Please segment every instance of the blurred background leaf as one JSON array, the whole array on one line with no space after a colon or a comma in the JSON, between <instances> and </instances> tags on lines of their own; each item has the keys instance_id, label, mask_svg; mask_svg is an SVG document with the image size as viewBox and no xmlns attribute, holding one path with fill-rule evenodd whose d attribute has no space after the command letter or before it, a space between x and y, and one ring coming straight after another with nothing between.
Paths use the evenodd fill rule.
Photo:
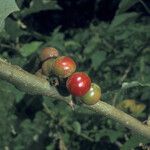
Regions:
<instances>
[{"instance_id":1,"label":"blurred background leaf","mask_svg":"<svg viewBox=\"0 0 150 150\"><path fill-rule=\"evenodd\" d=\"M140 1L138 0L131 0L133 1L129 0L121 0L119 4L119 7L117 11L117 14L120 14L126 11L134 5Z\"/></svg>"},{"instance_id":2,"label":"blurred background leaf","mask_svg":"<svg viewBox=\"0 0 150 150\"><path fill-rule=\"evenodd\" d=\"M4 0L0 0L0 33L2 31L4 27L4 23L7 16L11 13L15 11L19 10L15 2L15 0L10 1L8 0L2 1Z\"/></svg>"},{"instance_id":3,"label":"blurred background leaf","mask_svg":"<svg viewBox=\"0 0 150 150\"><path fill-rule=\"evenodd\" d=\"M30 55L34 52L36 52L37 49L38 51L38 49L42 43L43 42L33 41L27 44L25 44L19 49L21 50L19 50L21 55L25 57L26 57Z\"/></svg>"},{"instance_id":4,"label":"blurred background leaf","mask_svg":"<svg viewBox=\"0 0 150 150\"><path fill-rule=\"evenodd\" d=\"M32 13L36 13L41 11L50 10L55 10L60 9L62 8L58 5L57 4L57 0L32 0L29 5L29 8L25 8L21 13L22 16L31 15Z\"/></svg>"}]
</instances>

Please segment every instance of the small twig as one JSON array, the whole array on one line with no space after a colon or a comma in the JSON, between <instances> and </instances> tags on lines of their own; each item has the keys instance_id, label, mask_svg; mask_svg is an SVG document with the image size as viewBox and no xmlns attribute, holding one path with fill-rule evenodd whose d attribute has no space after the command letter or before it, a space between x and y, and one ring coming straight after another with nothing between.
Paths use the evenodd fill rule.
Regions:
<instances>
[{"instance_id":1,"label":"small twig","mask_svg":"<svg viewBox=\"0 0 150 150\"><path fill-rule=\"evenodd\" d=\"M0 47L10 49L17 51L15 50L17 49L9 45L1 43L0 46Z\"/></svg>"},{"instance_id":2,"label":"small twig","mask_svg":"<svg viewBox=\"0 0 150 150\"><path fill-rule=\"evenodd\" d=\"M103 44L104 42L105 46L112 50L114 50L114 48L107 40L103 39Z\"/></svg>"},{"instance_id":3,"label":"small twig","mask_svg":"<svg viewBox=\"0 0 150 150\"><path fill-rule=\"evenodd\" d=\"M55 118L55 114L51 111L45 103L43 103L43 105L45 113L46 113L51 117L54 119Z\"/></svg>"},{"instance_id":4,"label":"small twig","mask_svg":"<svg viewBox=\"0 0 150 150\"><path fill-rule=\"evenodd\" d=\"M150 8L145 4L143 0L139 0L139 1L143 6L148 13L149 15L150 13Z\"/></svg>"},{"instance_id":5,"label":"small twig","mask_svg":"<svg viewBox=\"0 0 150 150\"><path fill-rule=\"evenodd\" d=\"M115 143L120 149L122 147L122 143L118 141L116 141Z\"/></svg>"},{"instance_id":6,"label":"small twig","mask_svg":"<svg viewBox=\"0 0 150 150\"><path fill-rule=\"evenodd\" d=\"M118 93L115 93L115 94L112 100L112 105L115 106L117 97L118 97Z\"/></svg>"},{"instance_id":7,"label":"small twig","mask_svg":"<svg viewBox=\"0 0 150 150\"><path fill-rule=\"evenodd\" d=\"M121 83L125 80L128 75L128 74L131 70L132 66L132 64L130 63L127 69L126 69L124 74L120 80L120 84Z\"/></svg>"}]
</instances>

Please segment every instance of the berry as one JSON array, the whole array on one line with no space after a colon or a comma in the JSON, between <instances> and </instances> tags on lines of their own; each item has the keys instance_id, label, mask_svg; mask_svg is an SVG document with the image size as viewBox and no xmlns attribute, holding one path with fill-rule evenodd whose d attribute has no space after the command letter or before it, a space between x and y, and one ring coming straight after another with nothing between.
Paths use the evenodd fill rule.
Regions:
<instances>
[{"instance_id":1,"label":"berry","mask_svg":"<svg viewBox=\"0 0 150 150\"><path fill-rule=\"evenodd\" d=\"M100 100L101 96L101 90L99 86L97 84L93 83L92 83L90 88L88 92L83 96L81 98L82 102L83 102L88 105L94 105L95 104Z\"/></svg>"},{"instance_id":2,"label":"berry","mask_svg":"<svg viewBox=\"0 0 150 150\"><path fill-rule=\"evenodd\" d=\"M51 59L49 59L43 62L42 67L42 73L47 76L49 76L52 72L53 62L54 64L55 59L53 58Z\"/></svg>"},{"instance_id":3,"label":"berry","mask_svg":"<svg viewBox=\"0 0 150 150\"><path fill-rule=\"evenodd\" d=\"M76 68L76 64L72 58L65 56L60 56L62 57L58 57L53 64L53 73L57 76L61 78L65 78L70 76L71 74L75 72Z\"/></svg>"},{"instance_id":4,"label":"berry","mask_svg":"<svg viewBox=\"0 0 150 150\"><path fill-rule=\"evenodd\" d=\"M82 72L77 72L73 74L68 78L68 79L66 83L66 85L68 89L68 90L72 95L77 96L81 96L85 95L88 90L90 89L91 85L91 80L90 78L86 73Z\"/></svg>"},{"instance_id":5,"label":"berry","mask_svg":"<svg viewBox=\"0 0 150 150\"><path fill-rule=\"evenodd\" d=\"M40 59L42 62L50 58L57 57L59 56L59 52L54 48L51 47L47 47L43 49L42 50L40 54Z\"/></svg>"}]
</instances>

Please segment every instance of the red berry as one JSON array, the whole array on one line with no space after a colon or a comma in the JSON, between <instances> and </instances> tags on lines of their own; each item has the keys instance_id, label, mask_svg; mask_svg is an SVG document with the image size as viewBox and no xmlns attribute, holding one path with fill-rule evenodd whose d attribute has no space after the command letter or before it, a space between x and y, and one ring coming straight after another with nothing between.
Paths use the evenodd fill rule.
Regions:
<instances>
[{"instance_id":1,"label":"red berry","mask_svg":"<svg viewBox=\"0 0 150 150\"><path fill-rule=\"evenodd\" d=\"M81 98L82 102L83 102L88 105L94 105L95 104L100 100L101 96L101 90L99 86L97 84L93 83L92 83L90 88L88 92L83 96Z\"/></svg>"},{"instance_id":2,"label":"red berry","mask_svg":"<svg viewBox=\"0 0 150 150\"><path fill-rule=\"evenodd\" d=\"M40 57L41 61L44 61L50 58L57 57L59 56L59 52L54 48L50 47L47 47L43 49L42 50L40 54Z\"/></svg>"},{"instance_id":3,"label":"red berry","mask_svg":"<svg viewBox=\"0 0 150 150\"><path fill-rule=\"evenodd\" d=\"M65 78L70 76L71 74L75 72L76 68L76 64L72 58L65 56L60 56L62 57L58 57L53 64L53 73L57 76L61 78Z\"/></svg>"},{"instance_id":4,"label":"red berry","mask_svg":"<svg viewBox=\"0 0 150 150\"><path fill-rule=\"evenodd\" d=\"M70 93L75 96L81 96L85 95L88 90L90 89L91 85L91 80L90 78L86 73L82 72L77 72L73 74L68 78L66 85Z\"/></svg>"}]
</instances>

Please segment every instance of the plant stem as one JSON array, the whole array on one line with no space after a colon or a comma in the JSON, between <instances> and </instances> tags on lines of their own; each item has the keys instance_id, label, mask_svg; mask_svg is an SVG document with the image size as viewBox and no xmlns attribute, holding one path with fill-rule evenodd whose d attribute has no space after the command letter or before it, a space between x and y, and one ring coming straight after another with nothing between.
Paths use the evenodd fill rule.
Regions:
<instances>
[{"instance_id":1,"label":"plant stem","mask_svg":"<svg viewBox=\"0 0 150 150\"><path fill-rule=\"evenodd\" d=\"M9 82L16 86L19 90L23 91L29 94L36 95L43 95L55 98L56 99L65 101L68 105L71 99L71 96L65 97L61 96L54 87L50 86L49 82L46 80L42 78L36 76L25 71L21 68L18 66L12 65L5 60L4 60L0 58L0 78ZM129 115L102 101L99 101L97 104L90 106L85 105L85 107L99 114L99 115L103 115L110 118L115 120L120 123L124 126L130 129L136 134L138 134L149 139L150 139L150 127L146 125L143 124L139 121L133 117Z\"/></svg>"},{"instance_id":2,"label":"plant stem","mask_svg":"<svg viewBox=\"0 0 150 150\"><path fill-rule=\"evenodd\" d=\"M94 111L99 114L112 119L116 121L117 122L118 122L129 129L130 129L136 134L137 134L141 135L150 139L150 126L148 126L139 121L135 118L120 110L102 101L100 101L96 104L91 106L84 106L87 108L93 111Z\"/></svg>"}]
</instances>

